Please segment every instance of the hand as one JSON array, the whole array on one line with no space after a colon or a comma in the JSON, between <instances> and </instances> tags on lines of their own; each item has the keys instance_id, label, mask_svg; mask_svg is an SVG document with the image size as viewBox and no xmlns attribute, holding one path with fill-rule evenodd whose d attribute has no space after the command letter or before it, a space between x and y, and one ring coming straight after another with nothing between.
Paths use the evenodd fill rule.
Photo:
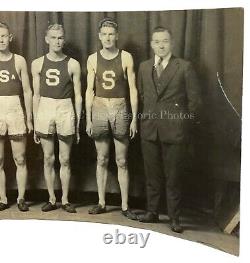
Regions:
<instances>
[{"instance_id":1,"label":"hand","mask_svg":"<svg viewBox=\"0 0 250 263\"><path fill-rule=\"evenodd\" d=\"M130 138L132 139L136 136L137 130L137 123L136 119L134 119L131 121L130 128Z\"/></svg>"},{"instance_id":2,"label":"hand","mask_svg":"<svg viewBox=\"0 0 250 263\"><path fill-rule=\"evenodd\" d=\"M27 124L28 134L30 134L33 130L33 125L31 120L27 120Z\"/></svg>"},{"instance_id":3,"label":"hand","mask_svg":"<svg viewBox=\"0 0 250 263\"><path fill-rule=\"evenodd\" d=\"M36 144L40 144L40 140L37 136L35 132L34 133L34 141Z\"/></svg>"},{"instance_id":4,"label":"hand","mask_svg":"<svg viewBox=\"0 0 250 263\"><path fill-rule=\"evenodd\" d=\"M92 122L91 121L87 121L86 128L86 133L87 133L90 138L92 134Z\"/></svg>"},{"instance_id":5,"label":"hand","mask_svg":"<svg viewBox=\"0 0 250 263\"><path fill-rule=\"evenodd\" d=\"M76 132L76 144L78 144L80 140L80 136L79 129L77 129Z\"/></svg>"}]
</instances>

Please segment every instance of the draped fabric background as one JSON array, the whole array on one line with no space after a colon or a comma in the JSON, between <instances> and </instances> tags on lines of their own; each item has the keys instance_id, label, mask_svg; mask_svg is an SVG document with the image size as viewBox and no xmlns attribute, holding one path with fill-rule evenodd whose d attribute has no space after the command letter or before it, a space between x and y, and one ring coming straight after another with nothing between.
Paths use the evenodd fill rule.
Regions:
<instances>
[{"instance_id":1,"label":"draped fabric background","mask_svg":"<svg viewBox=\"0 0 250 263\"><path fill-rule=\"evenodd\" d=\"M150 40L152 29L158 25L168 26L172 31L174 38L174 54L192 61L200 77L204 105L200 123L193 132L193 139L188 148L185 173L183 174L184 186L184 192L186 196L194 196L209 200L213 195L214 183L218 179L238 182L240 178L240 151L241 123L239 118L227 101L219 85L217 78L218 73L227 97L241 116L242 80L243 32L243 9L232 9L197 10L179 11L143 12L100 12L96 13L72 12L0 12L0 21L8 23L14 35L14 40L11 44L11 50L26 57L29 68L32 60L44 54L49 50L44 40L44 34L48 25L52 23L62 23L66 30L66 40L65 53L81 62L83 95L86 87L86 63L88 55L100 48L98 37L98 22L105 16L115 17L119 25L119 34L118 47L130 52L134 57L136 73L140 62L149 58L152 54L150 47ZM74 146L72 154L72 171L71 190L96 191L95 169L96 165L95 159L96 155L93 143L85 134L85 122L83 117L81 127L81 143ZM130 144L129 155L130 183L130 196L144 196L145 182L140 148L139 137ZM41 148L33 143L31 135L28 142L27 157L30 172L28 185L30 189L38 189L45 188L43 173L43 157ZM6 158L5 167L8 178L7 183L7 188L16 188L15 169L8 142L6 145ZM118 192L119 190L116 178L116 171L115 162L110 160L110 174L107 187L107 192ZM59 188L59 179L56 184Z\"/></svg>"}]
</instances>

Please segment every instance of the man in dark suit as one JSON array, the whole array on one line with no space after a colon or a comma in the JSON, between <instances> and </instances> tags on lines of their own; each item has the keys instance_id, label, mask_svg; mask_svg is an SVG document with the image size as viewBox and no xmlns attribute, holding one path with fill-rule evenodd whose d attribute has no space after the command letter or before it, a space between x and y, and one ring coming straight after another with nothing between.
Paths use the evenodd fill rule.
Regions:
<instances>
[{"instance_id":1,"label":"man in dark suit","mask_svg":"<svg viewBox=\"0 0 250 263\"><path fill-rule=\"evenodd\" d=\"M147 212L137 217L140 222L157 222L159 218L158 215L158 207L160 199L162 185L165 185L167 203L168 215L171 221L171 230L179 233L183 230L179 222L181 194L180 174L184 159L185 148L187 144L189 135L189 131L191 127L196 120L196 113L201 103L200 94L200 88L196 74L190 62L176 57L171 54L173 42L171 31L166 28L162 27L156 27L152 34L151 46L154 52L154 57L140 64L138 76L138 86L140 101L140 125L142 149L146 179L147 201Z\"/></svg>"}]
</instances>

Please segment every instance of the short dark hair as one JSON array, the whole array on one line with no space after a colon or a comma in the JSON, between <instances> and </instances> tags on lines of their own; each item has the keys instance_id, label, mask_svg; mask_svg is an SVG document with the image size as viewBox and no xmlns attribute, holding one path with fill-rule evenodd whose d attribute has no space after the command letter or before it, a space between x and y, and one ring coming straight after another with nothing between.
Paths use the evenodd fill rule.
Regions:
<instances>
[{"instance_id":1,"label":"short dark hair","mask_svg":"<svg viewBox=\"0 0 250 263\"><path fill-rule=\"evenodd\" d=\"M161 32L167 32L170 36L172 39L172 32L169 28L161 26L158 26L154 28L152 32L152 36L154 33Z\"/></svg>"},{"instance_id":2,"label":"short dark hair","mask_svg":"<svg viewBox=\"0 0 250 263\"><path fill-rule=\"evenodd\" d=\"M104 27L111 27L115 29L117 32L118 30L118 25L116 21L113 18L107 17L103 19L99 22L99 32L101 28Z\"/></svg>"},{"instance_id":3,"label":"short dark hair","mask_svg":"<svg viewBox=\"0 0 250 263\"><path fill-rule=\"evenodd\" d=\"M10 32L8 24L3 22L0 22L0 28L5 28L6 29Z\"/></svg>"},{"instance_id":4,"label":"short dark hair","mask_svg":"<svg viewBox=\"0 0 250 263\"><path fill-rule=\"evenodd\" d=\"M63 25L55 23L56 24L52 24L47 27L49 28L47 28L45 33L46 33L47 36L48 32L48 31L53 30L62 30L65 35L65 30L63 26Z\"/></svg>"}]
</instances>

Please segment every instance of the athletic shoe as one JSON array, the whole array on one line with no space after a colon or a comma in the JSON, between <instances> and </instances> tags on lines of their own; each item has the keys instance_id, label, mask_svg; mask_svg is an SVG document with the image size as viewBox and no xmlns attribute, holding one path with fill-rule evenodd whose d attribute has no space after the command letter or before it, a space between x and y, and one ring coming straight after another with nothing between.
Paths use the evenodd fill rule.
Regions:
<instances>
[{"instance_id":1,"label":"athletic shoe","mask_svg":"<svg viewBox=\"0 0 250 263\"><path fill-rule=\"evenodd\" d=\"M29 211L29 208L27 204L24 199L20 199L18 203L18 208L21 212L25 212Z\"/></svg>"},{"instance_id":2,"label":"athletic shoe","mask_svg":"<svg viewBox=\"0 0 250 263\"><path fill-rule=\"evenodd\" d=\"M58 209L57 208L56 204L52 204L51 202L47 202L46 204L42 206L41 210L44 212L48 212L54 210Z\"/></svg>"},{"instance_id":3,"label":"athletic shoe","mask_svg":"<svg viewBox=\"0 0 250 263\"><path fill-rule=\"evenodd\" d=\"M2 211L9 208L9 205L4 203L1 203L0 201L0 211Z\"/></svg>"},{"instance_id":4,"label":"athletic shoe","mask_svg":"<svg viewBox=\"0 0 250 263\"><path fill-rule=\"evenodd\" d=\"M106 207L102 207L99 203L98 205L96 205L90 209L89 209L88 213L91 214L99 214L107 212L106 211Z\"/></svg>"},{"instance_id":5,"label":"athletic shoe","mask_svg":"<svg viewBox=\"0 0 250 263\"><path fill-rule=\"evenodd\" d=\"M61 206L63 210L64 210L69 213L76 213L76 211L73 205L69 203L66 204Z\"/></svg>"},{"instance_id":6,"label":"athletic shoe","mask_svg":"<svg viewBox=\"0 0 250 263\"><path fill-rule=\"evenodd\" d=\"M137 220L137 215L129 209L125 210L122 210L122 215L128 218L129 219L133 220Z\"/></svg>"}]
</instances>

